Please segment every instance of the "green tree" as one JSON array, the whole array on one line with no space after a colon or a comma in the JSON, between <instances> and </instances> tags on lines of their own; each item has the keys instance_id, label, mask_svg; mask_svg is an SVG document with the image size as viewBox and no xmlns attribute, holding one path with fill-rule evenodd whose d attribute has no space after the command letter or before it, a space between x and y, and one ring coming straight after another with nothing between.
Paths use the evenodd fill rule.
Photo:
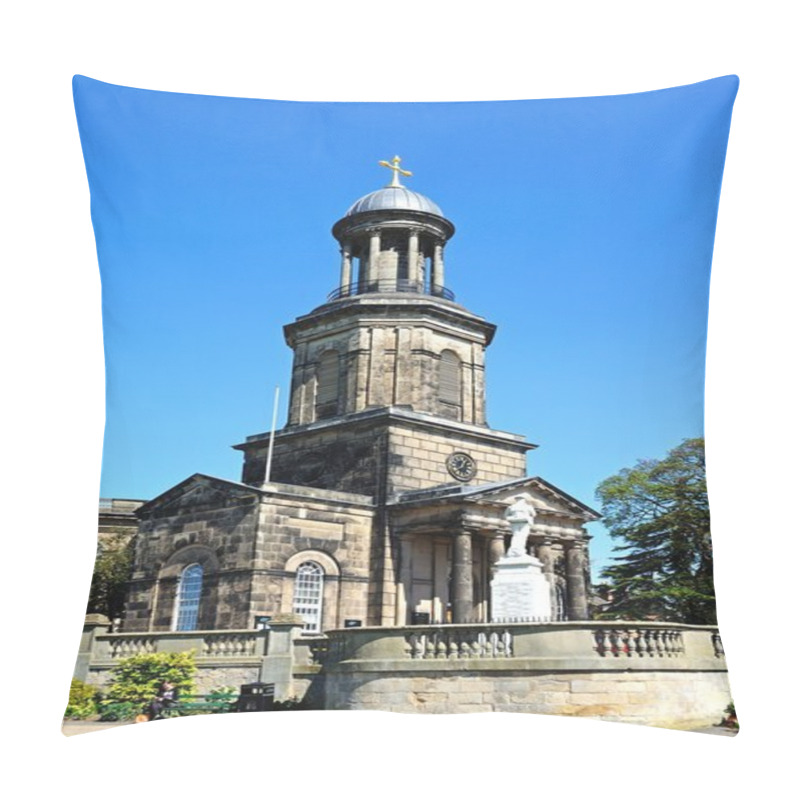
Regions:
<instances>
[{"instance_id":1,"label":"green tree","mask_svg":"<svg viewBox=\"0 0 800 800\"><path fill-rule=\"evenodd\" d=\"M602 579L610 585L613 599L604 613L605 617L634 619L653 618L695 624L716 624L716 610L713 582L710 520L705 473L704 439L687 439L661 460L643 460L602 482L597 490L605 522L612 537L621 543L615 547L615 564L603 570Z\"/></svg>"},{"instance_id":2,"label":"green tree","mask_svg":"<svg viewBox=\"0 0 800 800\"><path fill-rule=\"evenodd\" d=\"M112 620L122 616L124 606L126 585L131 575L133 556L133 542L131 534L126 531L104 536L98 541L96 557L87 607L87 613L100 613Z\"/></svg>"}]
</instances>

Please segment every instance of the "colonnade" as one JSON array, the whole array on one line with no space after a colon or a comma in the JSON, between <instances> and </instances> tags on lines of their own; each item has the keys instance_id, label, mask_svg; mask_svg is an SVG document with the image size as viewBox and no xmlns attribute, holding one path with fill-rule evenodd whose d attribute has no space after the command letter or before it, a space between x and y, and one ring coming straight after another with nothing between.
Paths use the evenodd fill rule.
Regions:
<instances>
[{"instance_id":1,"label":"colonnade","mask_svg":"<svg viewBox=\"0 0 800 800\"><path fill-rule=\"evenodd\" d=\"M402 281L418 285L423 292L426 284L426 260L430 261L428 280L431 294L440 294L445 284L444 251L444 240L427 236L421 237L419 229L408 229L405 249L398 252L398 258L388 273L380 271L380 256L382 252L382 238L384 233L397 233L392 229L377 227L366 230L366 240L343 242L340 250L341 258L339 294L345 296L354 292L351 287L358 285L357 292L370 291L390 291L390 288L382 288L381 284L387 287ZM401 277L399 269L401 255L407 255L407 275ZM359 261L357 279L354 274L356 257Z\"/></svg>"},{"instance_id":2,"label":"colonnade","mask_svg":"<svg viewBox=\"0 0 800 800\"><path fill-rule=\"evenodd\" d=\"M505 552L505 531L499 531L492 534L483 529L464 527L449 533L451 552L449 589L450 619L452 623L476 623L475 612L474 563L473 550L477 545L487 550L489 571ZM564 539L559 541L564 555L566 599L565 615L568 620L588 619L588 598L585 574L587 549L585 539ZM401 535L398 540L399 546L397 589L396 625L408 625L411 586L413 581L413 552L414 542L417 537L431 535L426 533ZM544 571L551 583L555 582L554 539L547 537L541 538L534 534L532 538L536 547L537 557L542 561ZM485 589L488 593L489 581L485 580ZM484 602L488 597L479 599Z\"/></svg>"}]
</instances>

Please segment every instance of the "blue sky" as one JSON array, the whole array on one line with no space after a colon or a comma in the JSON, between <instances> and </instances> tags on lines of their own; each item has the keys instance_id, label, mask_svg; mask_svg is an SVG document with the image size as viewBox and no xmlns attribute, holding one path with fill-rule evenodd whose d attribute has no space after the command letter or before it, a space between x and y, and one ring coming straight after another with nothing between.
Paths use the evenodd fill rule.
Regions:
<instances>
[{"instance_id":1,"label":"blue sky","mask_svg":"<svg viewBox=\"0 0 800 800\"><path fill-rule=\"evenodd\" d=\"M683 439L702 434L706 310L713 238L731 106L739 81L729 77L657 92L597 98L469 103L300 103L177 94L126 88L77 77L74 94L92 197L92 214L102 271L108 405L101 496L151 498L196 471L239 480L241 459L229 446L269 427L274 386L281 385L283 423L292 353L283 342L282 325L321 304L338 282L339 255L329 229L355 199L387 183L389 172L376 164L398 153L414 175L404 183L436 201L457 229L446 250L447 282L461 304L499 325L487 358L488 415L492 427L520 433L541 446L529 456L529 470L592 506L598 481L643 457L660 457ZM594 524L595 573L611 550L601 525Z\"/></svg>"}]
</instances>

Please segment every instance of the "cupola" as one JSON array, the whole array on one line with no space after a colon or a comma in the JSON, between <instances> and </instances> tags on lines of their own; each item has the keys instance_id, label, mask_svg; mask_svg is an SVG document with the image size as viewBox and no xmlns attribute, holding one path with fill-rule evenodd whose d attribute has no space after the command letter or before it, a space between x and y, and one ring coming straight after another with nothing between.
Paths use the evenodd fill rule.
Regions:
<instances>
[{"instance_id":1,"label":"cupola","mask_svg":"<svg viewBox=\"0 0 800 800\"><path fill-rule=\"evenodd\" d=\"M425 294L449 300L455 299L453 293L445 286L444 247L455 231L453 224L445 218L439 206L429 198L402 185L400 175L411 177L412 173L400 167L401 159L396 155L391 162L379 161L379 165L392 169L392 179L388 185L357 200L333 227L333 235L340 244L341 260L340 286L327 297L329 301L370 293L397 294Z\"/></svg>"}]
</instances>

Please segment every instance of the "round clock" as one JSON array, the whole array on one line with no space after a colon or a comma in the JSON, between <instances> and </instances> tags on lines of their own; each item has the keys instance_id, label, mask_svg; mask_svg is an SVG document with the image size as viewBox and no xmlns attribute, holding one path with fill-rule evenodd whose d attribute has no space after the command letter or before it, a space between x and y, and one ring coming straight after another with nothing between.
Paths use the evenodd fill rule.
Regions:
<instances>
[{"instance_id":1,"label":"round clock","mask_svg":"<svg viewBox=\"0 0 800 800\"><path fill-rule=\"evenodd\" d=\"M469 454L462 452L454 452L448 456L446 463L446 467L449 473L455 478L460 481L469 481L474 477L477 471L477 466L475 461Z\"/></svg>"}]
</instances>

